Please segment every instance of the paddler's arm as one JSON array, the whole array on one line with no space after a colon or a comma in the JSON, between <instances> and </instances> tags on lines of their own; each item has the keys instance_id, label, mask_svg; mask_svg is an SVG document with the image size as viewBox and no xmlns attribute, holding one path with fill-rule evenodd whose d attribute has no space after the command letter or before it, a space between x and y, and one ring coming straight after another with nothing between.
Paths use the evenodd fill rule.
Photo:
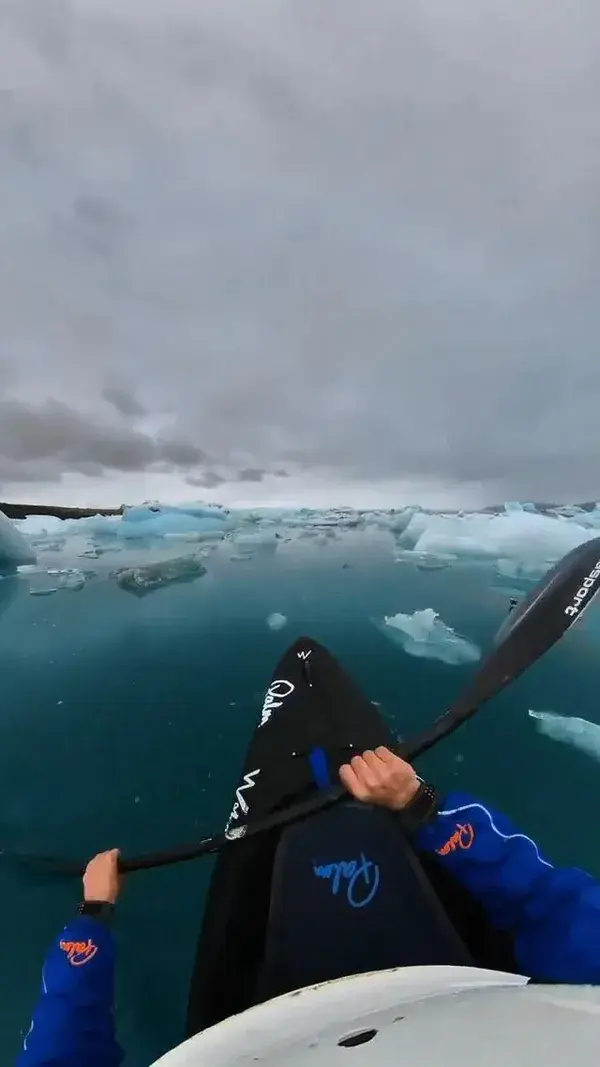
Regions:
<instances>
[{"instance_id":1,"label":"paddler's arm","mask_svg":"<svg viewBox=\"0 0 600 1067\"><path fill-rule=\"evenodd\" d=\"M417 849L435 854L440 863L483 905L492 925L512 934L519 970L535 980L576 984L600 984L600 884L584 871L573 868L556 868L542 855L535 841L515 827L507 817L467 794L453 792L444 797L437 812L415 834Z\"/></svg>"},{"instance_id":2,"label":"paddler's arm","mask_svg":"<svg viewBox=\"0 0 600 1067\"><path fill-rule=\"evenodd\" d=\"M119 1067L124 1055L116 1040L114 1020L115 944L110 925L111 913L119 893L118 850L96 856L88 865L84 878L84 914L79 914L64 929L49 952L43 969L41 991L18 1063L18 1067Z\"/></svg>"},{"instance_id":3,"label":"paddler's arm","mask_svg":"<svg viewBox=\"0 0 600 1067\"><path fill-rule=\"evenodd\" d=\"M339 769L343 785L359 800L380 805L399 812L406 828L411 832L417 850L433 853L459 883L482 904L493 926L512 934L519 971L535 980L579 984L600 984L600 884L580 869L557 869L542 855L534 841L514 827L509 819L472 797L458 792L449 794L442 801L420 780L410 765L384 748L365 753Z\"/></svg>"}]
</instances>

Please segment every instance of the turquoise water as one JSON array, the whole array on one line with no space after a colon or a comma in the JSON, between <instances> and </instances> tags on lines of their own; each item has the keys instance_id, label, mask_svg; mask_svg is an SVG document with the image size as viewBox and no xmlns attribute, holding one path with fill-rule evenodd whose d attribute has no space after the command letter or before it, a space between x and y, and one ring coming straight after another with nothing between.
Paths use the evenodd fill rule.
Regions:
<instances>
[{"instance_id":1,"label":"turquoise water","mask_svg":"<svg viewBox=\"0 0 600 1067\"><path fill-rule=\"evenodd\" d=\"M7 856L12 849L77 856L118 845L125 854L169 846L224 826L244 752L276 660L292 640L304 632L323 642L351 669L359 683L403 735L411 733L447 707L476 668L411 656L388 640L372 620L432 607L449 626L485 651L504 617L513 588L527 591L531 583L500 579L494 562L456 562L447 568L426 570L394 561L388 534L356 532L322 546L298 540L240 562L220 545L205 560L207 575L191 583L171 586L138 598L118 587L105 568L80 591L33 598L23 577L3 579L0 633L2 700L0 759L0 842L6 853L0 867L3 925L0 947L3 994L0 1062L10 1064L16 1055L36 996L44 950L78 903L79 885L16 866ZM419 767L443 788L460 787L479 793L517 819L557 861L583 866L600 876L600 857L595 816L600 800L600 765L590 756L537 734L527 708L572 714L600 723L597 699L600 622L594 611L557 648L469 724L422 761ZM206 859L168 869L131 875L119 906L119 1034L130 1067L144 1067L181 1038L190 968L212 861ZM273 633L265 620L276 610L287 617L287 626Z\"/></svg>"}]
</instances>

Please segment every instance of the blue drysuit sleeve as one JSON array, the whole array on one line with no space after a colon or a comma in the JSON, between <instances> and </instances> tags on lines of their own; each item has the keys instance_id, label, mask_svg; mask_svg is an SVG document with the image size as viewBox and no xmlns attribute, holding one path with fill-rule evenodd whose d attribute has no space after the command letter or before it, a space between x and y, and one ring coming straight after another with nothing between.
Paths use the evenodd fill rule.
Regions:
<instances>
[{"instance_id":1,"label":"blue drysuit sleeve","mask_svg":"<svg viewBox=\"0 0 600 1067\"><path fill-rule=\"evenodd\" d=\"M446 797L436 818L420 830L415 841L418 849L435 854L453 877L481 902L492 925L512 935L517 962L521 973L536 980L580 984L600 984L600 884L581 869L555 867L542 855L534 841L514 827L508 818L468 795L455 792Z\"/></svg>"},{"instance_id":2,"label":"blue drysuit sleeve","mask_svg":"<svg viewBox=\"0 0 600 1067\"><path fill-rule=\"evenodd\" d=\"M115 945L110 928L95 917L81 916L73 920L63 931L48 954L42 974L42 989L17 1067L118 1067L124 1055L116 1041L114 1023Z\"/></svg>"}]
</instances>

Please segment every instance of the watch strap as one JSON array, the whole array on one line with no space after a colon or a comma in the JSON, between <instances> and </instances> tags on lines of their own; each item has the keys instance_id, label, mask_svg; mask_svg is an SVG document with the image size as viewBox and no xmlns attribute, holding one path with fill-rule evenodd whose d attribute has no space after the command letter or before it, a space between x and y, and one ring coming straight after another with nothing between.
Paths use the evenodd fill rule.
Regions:
<instances>
[{"instance_id":1,"label":"watch strap","mask_svg":"<svg viewBox=\"0 0 600 1067\"><path fill-rule=\"evenodd\" d=\"M111 923L114 913L114 904L107 901L82 901L78 906L77 913L81 916L87 916L95 918L107 923Z\"/></svg>"},{"instance_id":2,"label":"watch strap","mask_svg":"<svg viewBox=\"0 0 600 1067\"><path fill-rule=\"evenodd\" d=\"M409 833L414 834L426 823L437 814L439 798L435 787L428 783L421 781L418 789L411 801L399 813L400 819L405 830Z\"/></svg>"}]
</instances>

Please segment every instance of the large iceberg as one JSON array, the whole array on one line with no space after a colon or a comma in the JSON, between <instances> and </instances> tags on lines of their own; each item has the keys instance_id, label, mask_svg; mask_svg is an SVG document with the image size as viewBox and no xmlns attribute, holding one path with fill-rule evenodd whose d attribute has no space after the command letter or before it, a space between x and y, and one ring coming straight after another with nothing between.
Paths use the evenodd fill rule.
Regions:
<instances>
[{"instance_id":1,"label":"large iceberg","mask_svg":"<svg viewBox=\"0 0 600 1067\"><path fill-rule=\"evenodd\" d=\"M529 708L528 715L534 719L537 731L554 740L568 744L581 751L595 758L600 760L600 724L594 723L579 717L566 716L549 711L536 711Z\"/></svg>"},{"instance_id":2,"label":"large iceberg","mask_svg":"<svg viewBox=\"0 0 600 1067\"><path fill-rule=\"evenodd\" d=\"M479 661L481 654L480 649L473 643L455 633L453 629L445 624L433 609L428 608L409 614L398 613L393 616L384 618L383 622L374 621L382 633L407 653L416 657L436 659L450 665L459 665Z\"/></svg>"},{"instance_id":3,"label":"large iceberg","mask_svg":"<svg viewBox=\"0 0 600 1067\"><path fill-rule=\"evenodd\" d=\"M20 566L33 564L37 561L33 549L16 527L4 514L0 511L0 575L12 573Z\"/></svg>"},{"instance_id":4,"label":"large iceberg","mask_svg":"<svg viewBox=\"0 0 600 1067\"><path fill-rule=\"evenodd\" d=\"M570 520L562 516L537 513L511 506L501 514L433 515L416 511L397 541L399 548L413 551L416 557L425 554L446 556L450 554L463 557L496 559L500 573L509 577L525 576L536 579L550 566L573 548L598 534L594 525Z\"/></svg>"},{"instance_id":5,"label":"large iceberg","mask_svg":"<svg viewBox=\"0 0 600 1067\"><path fill-rule=\"evenodd\" d=\"M85 524L87 531L97 537L115 537L127 540L133 540L163 538L175 535L196 535L196 539L222 538L228 526L228 517L226 512L217 508L185 506L180 507L157 505L146 505L137 507L126 508L121 516L113 517L98 516L91 519L78 521Z\"/></svg>"},{"instance_id":6,"label":"large iceberg","mask_svg":"<svg viewBox=\"0 0 600 1067\"><path fill-rule=\"evenodd\" d=\"M163 520L169 515L186 516L195 519L210 519L222 522L226 521L228 513L226 510L212 506L184 504L178 506L161 504L157 502L123 508L122 522L141 522Z\"/></svg>"}]
</instances>

